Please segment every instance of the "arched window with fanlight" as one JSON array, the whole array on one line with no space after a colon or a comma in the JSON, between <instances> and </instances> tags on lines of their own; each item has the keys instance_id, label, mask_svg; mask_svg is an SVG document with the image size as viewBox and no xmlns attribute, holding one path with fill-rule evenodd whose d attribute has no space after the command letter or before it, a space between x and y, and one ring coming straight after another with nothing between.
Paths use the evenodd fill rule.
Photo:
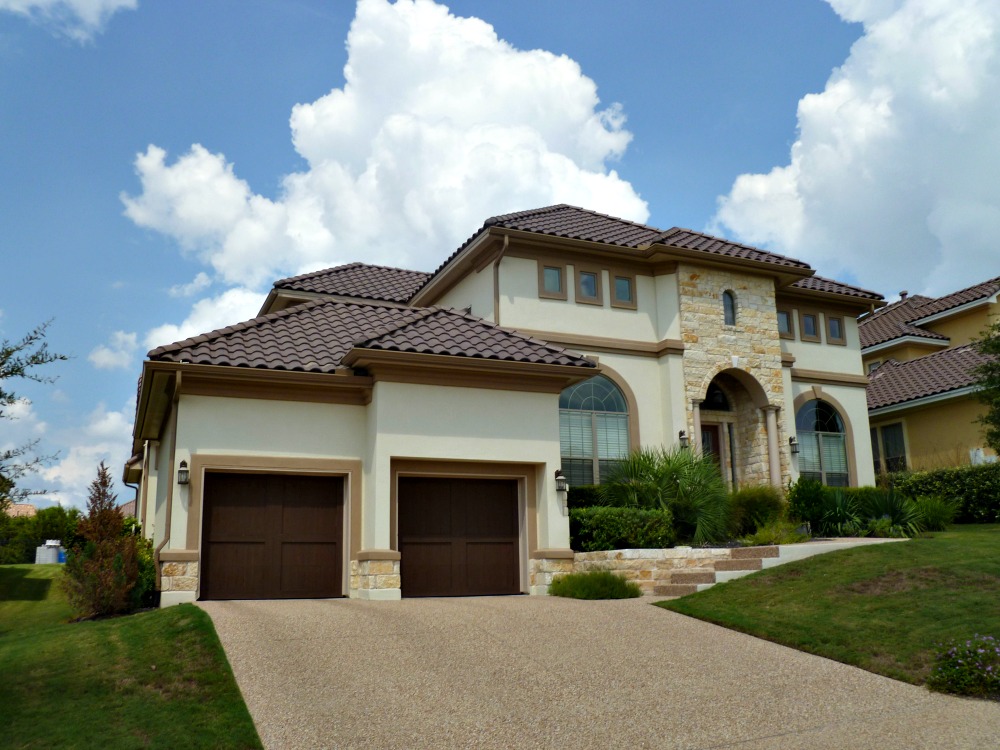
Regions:
<instances>
[{"instance_id":1,"label":"arched window with fanlight","mask_svg":"<svg viewBox=\"0 0 1000 750\"><path fill-rule=\"evenodd\" d=\"M736 301L734 293L729 290L725 290L722 296L724 316L724 325L736 325Z\"/></svg>"},{"instance_id":2,"label":"arched window with fanlight","mask_svg":"<svg viewBox=\"0 0 1000 750\"><path fill-rule=\"evenodd\" d=\"M800 476L819 481L829 486L841 487L849 485L849 473L845 426L842 417L830 403L820 399L812 399L803 404L796 413L796 427L798 442L800 447L799 460Z\"/></svg>"},{"instance_id":3,"label":"arched window with fanlight","mask_svg":"<svg viewBox=\"0 0 1000 750\"><path fill-rule=\"evenodd\" d=\"M618 460L629 453L628 407L625 396L615 383L605 376L598 375L563 391L560 397L560 441L563 471L570 485L599 484Z\"/></svg>"}]
</instances>

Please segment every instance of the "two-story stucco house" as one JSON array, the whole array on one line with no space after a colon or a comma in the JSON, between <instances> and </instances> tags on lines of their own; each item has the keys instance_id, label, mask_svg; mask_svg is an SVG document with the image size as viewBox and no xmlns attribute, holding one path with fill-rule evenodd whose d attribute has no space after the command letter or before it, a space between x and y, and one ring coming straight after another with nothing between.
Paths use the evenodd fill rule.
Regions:
<instances>
[{"instance_id":1,"label":"two-story stucco house","mask_svg":"<svg viewBox=\"0 0 1000 750\"><path fill-rule=\"evenodd\" d=\"M354 263L276 282L258 318L154 350L144 363L127 481L140 481L140 516L156 550L163 604L206 598L326 597L346 595L376 600L425 595L544 593L549 575L572 561L565 501L554 480L560 469L572 484L601 482L615 460L637 446L675 445L682 440L715 455L729 484L784 483L802 474L836 485L872 483L874 477L856 317L882 300L874 293L816 276L806 263L692 231L657 229L561 204L489 219L432 274Z\"/></svg>"}]
</instances>

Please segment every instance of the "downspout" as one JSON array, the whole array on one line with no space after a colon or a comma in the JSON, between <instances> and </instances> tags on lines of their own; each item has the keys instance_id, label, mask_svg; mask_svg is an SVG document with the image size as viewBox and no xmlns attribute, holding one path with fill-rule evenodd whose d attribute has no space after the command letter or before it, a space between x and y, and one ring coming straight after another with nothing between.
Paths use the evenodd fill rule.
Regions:
<instances>
[{"instance_id":1,"label":"downspout","mask_svg":"<svg viewBox=\"0 0 1000 750\"><path fill-rule=\"evenodd\" d=\"M505 233L503 236L503 245L501 250L493 264L494 308L494 324L500 326L500 297L499 266L501 261L508 248L509 242L509 235Z\"/></svg>"},{"instance_id":2,"label":"downspout","mask_svg":"<svg viewBox=\"0 0 1000 750\"><path fill-rule=\"evenodd\" d=\"M155 589L161 592L162 578L160 559L160 553L170 540L174 482L175 471L174 460L176 453L176 438L178 421L177 408L181 387L182 373L177 370L172 399L172 406L174 413L174 421L171 439L171 454L167 487L167 502L165 514L165 531L163 539L154 551L154 562L156 578Z\"/></svg>"}]
</instances>

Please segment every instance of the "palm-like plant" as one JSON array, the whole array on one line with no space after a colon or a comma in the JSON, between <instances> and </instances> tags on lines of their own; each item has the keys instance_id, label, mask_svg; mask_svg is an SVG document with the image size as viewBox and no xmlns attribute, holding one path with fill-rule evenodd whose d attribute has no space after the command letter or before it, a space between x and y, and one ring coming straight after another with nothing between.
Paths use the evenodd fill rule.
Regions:
<instances>
[{"instance_id":1,"label":"palm-like plant","mask_svg":"<svg viewBox=\"0 0 1000 750\"><path fill-rule=\"evenodd\" d=\"M647 508L665 508L672 511L679 537L691 539L697 545L725 539L728 526L728 508L726 488L718 467L713 458L685 448L659 448L640 448L617 464L600 490L606 504Z\"/></svg>"}]
</instances>

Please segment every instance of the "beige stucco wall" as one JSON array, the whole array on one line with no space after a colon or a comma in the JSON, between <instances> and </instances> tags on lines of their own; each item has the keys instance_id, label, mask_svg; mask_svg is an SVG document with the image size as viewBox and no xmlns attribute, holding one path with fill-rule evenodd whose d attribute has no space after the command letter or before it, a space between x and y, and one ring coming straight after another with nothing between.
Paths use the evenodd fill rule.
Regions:
<instances>
[{"instance_id":1,"label":"beige stucco wall","mask_svg":"<svg viewBox=\"0 0 1000 750\"><path fill-rule=\"evenodd\" d=\"M907 467L919 470L970 464L970 449L981 448L986 455L996 455L986 445L983 436L983 428L975 421L983 412L984 407L973 396L938 402L921 408L900 411L873 417L870 424L874 427L902 422L907 456Z\"/></svg>"},{"instance_id":2,"label":"beige stucco wall","mask_svg":"<svg viewBox=\"0 0 1000 750\"><path fill-rule=\"evenodd\" d=\"M950 338L950 346L955 347L967 344L980 336L985 329L995 317L1000 310L1000 303L991 303L968 311L964 313L929 323L926 327Z\"/></svg>"},{"instance_id":3,"label":"beige stucco wall","mask_svg":"<svg viewBox=\"0 0 1000 750\"><path fill-rule=\"evenodd\" d=\"M494 266L490 264L478 271L471 271L437 300L434 304L440 307L460 309L470 308L473 315L492 321L494 316Z\"/></svg>"},{"instance_id":4,"label":"beige stucco wall","mask_svg":"<svg viewBox=\"0 0 1000 750\"><path fill-rule=\"evenodd\" d=\"M846 345L826 344L826 313L820 311L821 329L824 334L821 343L787 339L781 339L782 350L795 356L795 367L810 370L859 375L864 373L860 351L860 342L856 318L848 314L835 313L844 323ZM796 332L801 331L801 324L796 320Z\"/></svg>"},{"instance_id":5,"label":"beige stucco wall","mask_svg":"<svg viewBox=\"0 0 1000 750\"><path fill-rule=\"evenodd\" d=\"M898 362L906 362L941 350L946 347L930 345L923 345L903 344L865 354L863 364L866 373L870 363L875 361L884 362L892 358Z\"/></svg>"},{"instance_id":6,"label":"beige stucco wall","mask_svg":"<svg viewBox=\"0 0 1000 750\"><path fill-rule=\"evenodd\" d=\"M636 276L636 311L610 307L609 275L606 269L602 273L603 305L575 303L575 268L571 263L567 268L567 284L568 300L539 299L537 260L504 256L500 265L500 324L505 327L593 336L654 343L658 341L657 329L656 289L653 276Z\"/></svg>"},{"instance_id":7,"label":"beige stucco wall","mask_svg":"<svg viewBox=\"0 0 1000 750\"><path fill-rule=\"evenodd\" d=\"M569 524L555 495L554 472L560 466L559 443L558 395L515 391L502 391L435 385L377 382L367 418L378 429L370 431L366 453L366 477L363 498L362 548L378 549L395 548L395 540L389 538L389 524L381 521L388 518L391 494L390 466L392 459L423 459L530 464L537 465L538 491L536 496L538 547L566 549L569 545Z\"/></svg>"}]
</instances>

